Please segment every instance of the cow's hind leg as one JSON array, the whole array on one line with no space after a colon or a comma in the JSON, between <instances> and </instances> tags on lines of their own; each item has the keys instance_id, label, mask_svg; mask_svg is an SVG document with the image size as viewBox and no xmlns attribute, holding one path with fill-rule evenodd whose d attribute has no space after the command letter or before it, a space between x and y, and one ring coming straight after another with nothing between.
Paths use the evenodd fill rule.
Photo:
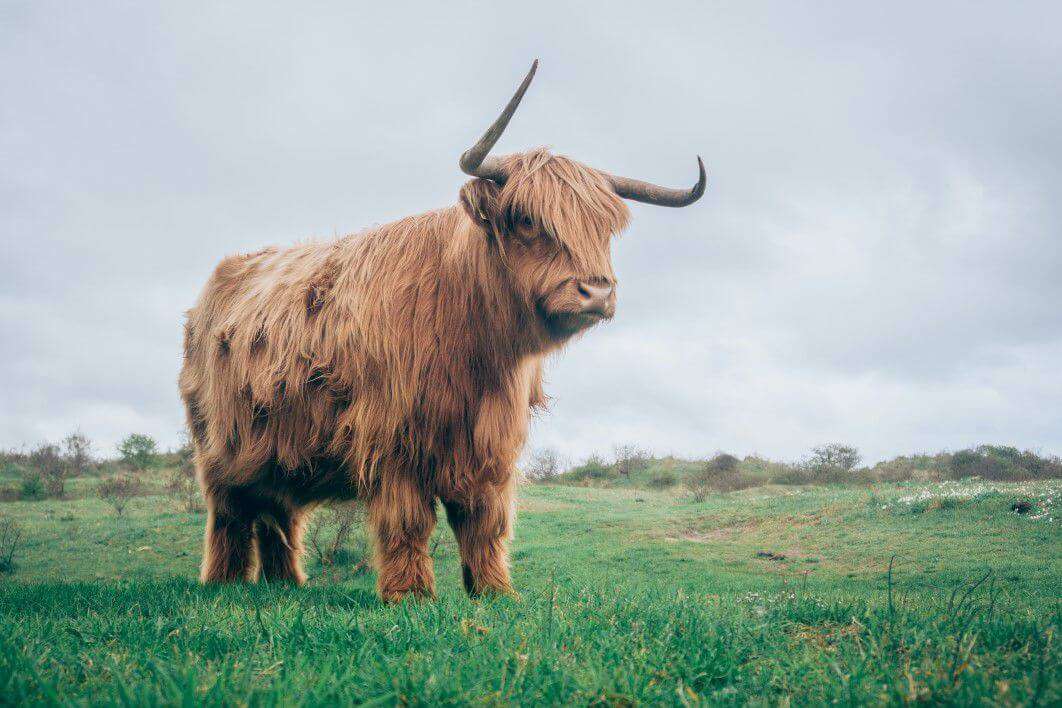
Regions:
<instances>
[{"instance_id":1,"label":"cow's hind leg","mask_svg":"<svg viewBox=\"0 0 1062 708\"><path fill-rule=\"evenodd\" d=\"M204 554L201 570L201 582L206 583L221 583L255 579L257 568L255 562L253 526L257 511L242 496L231 491L214 489L206 491L207 519L204 544Z\"/></svg>"},{"instance_id":2,"label":"cow's hind leg","mask_svg":"<svg viewBox=\"0 0 1062 708\"><path fill-rule=\"evenodd\" d=\"M434 497L426 493L412 480L399 479L386 481L369 501L369 520L376 535L376 562L378 573L378 590L384 600L390 602L398 601L409 593L419 597L435 597L433 565L426 546L436 523Z\"/></svg>"},{"instance_id":3,"label":"cow's hind leg","mask_svg":"<svg viewBox=\"0 0 1062 708\"><path fill-rule=\"evenodd\" d=\"M484 594L514 594L510 579L507 544L512 528L513 506L513 494L511 483L485 489L473 499L463 500L444 500L448 520L458 541L462 564L462 577L466 591L474 597Z\"/></svg>"},{"instance_id":4,"label":"cow's hind leg","mask_svg":"<svg viewBox=\"0 0 1062 708\"><path fill-rule=\"evenodd\" d=\"M302 510L279 507L259 515L255 527L262 579L272 582L287 582L298 584L305 582L306 576L301 566L301 558L303 551L302 538L306 514Z\"/></svg>"}]
</instances>

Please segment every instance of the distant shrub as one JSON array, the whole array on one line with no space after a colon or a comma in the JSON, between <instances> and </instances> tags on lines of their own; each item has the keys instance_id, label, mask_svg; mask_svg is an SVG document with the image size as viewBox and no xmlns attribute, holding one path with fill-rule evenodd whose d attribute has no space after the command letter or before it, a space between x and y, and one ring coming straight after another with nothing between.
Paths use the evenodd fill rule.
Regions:
<instances>
[{"instance_id":1,"label":"distant shrub","mask_svg":"<svg viewBox=\"0 0 1062 708\"><path fill-rule=\"evenodd\" d=\"M0 463L0 477L11 479L19 479L23 477L25 473L25 468L21 465L11 460L5 460Z\"/></svg>"},{"instance_id":2,"label":"distant shrub","mask_svg":"<svg viewBox=\"0 0 1062 708\"><path fill-rule=\"evenodd\" d=\"M155 464L158 456L157 444L154 439L146 435L134 433L129 435L119 443L118 450L121 460L127 467L136 472L142 472Z\"/></svg>"},{"instance_id":3,"label":"distant shrub","mask_svg":"<svg viewBox=\"0 0 1062 708\"><path fill-rule=\"evenodd\" d=\"M81 431L75 431L63 439L63 451L70 477L77 477L86 473L92 463L91 450L91 441Z\"/></svg>"},{"instance_id":4,"label":"distant shrub","mask_svg":"<svg viewBox=\"0 0 1062 708\"><path fill-rule=\"evenodd\" d=\"M1021 481L1062 478L1062 461L1055 457L1044 457L1030 451L1021 451L1011 446L983 445L950 453L940 453L933 455L902 456L877 464L865 472L876 482L900 482L904 481L927 482L975 477L991 481Z\"/></svg>"},{"instance_id":5,"label":"distant shrub","mask_svg":"<svg viewBox=\"0 0 1062 708\"><path fill-rule=\"evenodd\" d=\"M858 478L839 466L822 464L816 465L806 465L809 475L814 483L821 484L841 484L847 482L857 482Z\"/></svg>"},{"instance_id":6,"label":"distant shrub","mask_svg":"<svg viewBox=\"0 0 1062 708\"><path fill-rule=\"evenodd\" d=\"M726 453L721 453L710 459L698 470L687 478L686 483L696 501L701 502L705 500L712 491L721 492L729 492L747 488L757 485L757 480L740 469L741 461L734 456Z\"/></svg>"},{"instance_id":7,"label":"distant shrub","mask_svg":"<svg viewBox=\"0 0 1062 708\"><path fill-rule=\"evenodd\" d=\"M892 460L881 462L866 470L865 475L868 481L877 482L899 482L910 481L916 478L918 471L914 458L904 457L898 457Z\"/></svg>"},{"instance_id":8,"label":"distant shrub","mask_svg":"<svg viewBox=\"0 0 1062 708\"><path fill-rule=\"evenodd\" d=\"M771 474L769 479L771 483L782 485L802 485L813 484L815 480L811 469L803 465L785 464Z\"/></svg>"},{"instance_id":9,"label":"distant shrub","mask_svg":"<svg viewBox=\"0 0 1062 708\"><path fill-rule=\"evenodd\" d=\"M845 472L850 472L861 462L861 456L856 447L834 443L813 448L810 460L811 464L837 467Z\"/></svg>"},{"instance_id":10,"label":"distant shrub","mask_svg":"<svg viewBox=\"0 0 1062 708\"><path fill-rule=\"evenodd\" d=\"M909 480L894 480L897 481L909 481L921 483L942 482L946 477L943 470L937 466L920 466L913 469ZM881 480L886 482L893 481L886 478Z\"/></svg>"},{"instance_id":11,"label":"distant shrub","mask_svg":"<svg viewBox=\"0 0 1062 708\"><path fill-rule=\"evenodd\" d=\"M782 474L788 470L789 466L785 463L768 460L757 455L749 455L742 460L741 467L751 476L767 482L773 482L775 476Z\"/></svg>"},{"instance_id":12,"label":"distant shrub","mask_svg":"<svg viewBox=\"0 0 1062 708\"><path fill-rule=\"evenodd\" d=\"M687 486L689 487L693 500L698 503L704 502L709 497L712 490L710 486L700 484L692 480L687 480Z\"/></svg>"},{"instance_id":13,"label":"distant shrub","mask_svg":"<svg viewBox=\"0 0 1062 708\"><path fill-rule=\"evenodd\" d=\"M813 448L810 455L802 464L807 469L808 475L814 483L830 484L855 481L851 476L852 471L857 467L861 460L861 456L856 447L834 443Z\"/></svg>"},{"instance_id":14,"label":"distant shrub","mask_svg":"<svg viewBox=\"0 0 1062 708\"><path fill-rule=\"evenodd\" d=\"M662 489L674 486L677 482L676 476L671 470L663 469L655 472L649 479L648 484L651 488L658 489Z\"/></svg>"},{"instance_id":15,"label":"distant shrub","mask_svg":"<svg viewBox=\"0 0 1062 708\"><path fill-rule=\"evenodd\" d=\"M20 483L19 494L19 499L30 501L42 499L46 497L46 489L40 475L34 470L27 470L24 475Z\"/></svg>"},{"instance_id":16,"label":"distant shrub","mask_svg":"<svg viewBox=\"0 0 1062 708\"><path fill-rule=\"evenodd\" d=\"M630 444L615 445L613 449L614 460L613 467L620 476L630 480L631 474L643 471L649 466L651 458L648 452Z\"/></svg>"},{"instance_id":17,"label":"distant shrub","mask_svg":"<svg viewBox=\"0 0 1062 708\"><path fill-rule=\"evenodd\" d=\"M562 465L559 453L553 448L539 448L532 453L524 467L523 471L526 478L535 482L549 481L561 474Z\"/></svg>"},{"instance_id":18,"label":"distant shrub","mask_svg":"<svg viewBox=\"0 0 1062 708\"><path fill-rule=\"evenodd\" d=\"M1030 451L1021 451L1014 446L982 445L975 448L962 450L952 453L947 461L946 468L948 476L953 479L961 479L967 477L977 477L992 481L1019 481L1057 478L1062 477L1062 460L1051 457L1042 457Z\"/></svg>"},{"instance_id":19,"label":"distant shrub","mask_svg":"<svg viewBox=\"0 0 1062 708\"><path fill-rule=\"evenodd\" d=\"M1049 479L1062 478L1062 459L1055 457L1042 457L1030 451L1026 451L1022 453L1022 466L1026 474L1028 474L1030 479Z\"/></svg>"},{"instance_id":20,"label":"distant shrub","mask_svg":"<svg viewBox=\"0 0 1062 708\"><path fill-rule=\"evenodd\" d=\"M65 494L65 484L71 470L61 455L59 447L53 444L41 444L30 453L30 464L37 474L44 487L45 494L61 499Z\"/></svg>"},{"instance_id":21,"label":"distant shrub","mask_svg":"<svg viewBox=\"0 0 1062 708\"><path fill-rule=\"evenodd\" d=\"M118 459L106 459L98 461L92 468L95 474L102 478L116 475L128 471L127 466Z\"/></svg>"},{"instance_id":22,"label":"distant shrub","mask_svg":"<svg viewBox=\"0 0 1062 708\"><path fill-rule=\"evenodd\" d=\"M610 472L609 468L598 454L592 454L584 463L572 469L571 474L575 479L590 480L597 480L604 479L610 476Z\"/></svg>"},{"instance_id":23,"label":"distant shrub","mask_svg":"<svg viewBox=\"0 0 1062 708\"><path fill-rule=\"evenodd\" d=\"M0 518L0 574L9 574L15 570L17 553L20 549L23 538L21 527L12 519Z\"/></svg>"},{"instance_id":24,"label":"distant shrub","mask_svg":"<svg viewBox=\"0 0 1062 708\"><path fill-rule=\"evenodd\" d=\"M201 494L197 480L193 457L193 451L190 445L184 444L176 451L176 463L170 473L166 483L167 491L179 504L183 510L189 513L202 511Z\"/></svg>"},{"instance_id":25,"label":"distant shrub","mask_svg":"<svg viewBox=\"0 0 1062 708\"><path fill-rule=\"evenodd\" d=\"M934 455L922 454L907 456L902 456L875 465L870 471L874 475L876 480L882 482L901 482L908 481L928 483L942 481L950 477L948 469L951 456L948 452Z\"/></svg>"},{"instance_id":26,"label":"distant shrub","mask_svg":"<svg viewBox=\"0 0 1062 708\"><path fill-rule=\"evenodd\" d=\"M985 466L983 458L974 450L970 449L966 450L960 450L952 455L949 466L952 478L958 479L968 477L981 476L984 471Z\"/></svg>"},{"instance_id":27,"label":"distant shrub","mask_svg":"<svg viewBox=\"0 0 1062 708\"><path fill-rule=\"evenodd\" d=\"M17 468L25 467L28 462L28 454L18 450L9 449L5 450L0 450L0 470L12 469L12 467Z\"/></svg>"},{"instance_id":28,"label":"distant shrub","mask_svg":"<svg viewBox=\"0 0 1062 708\"><path fill-rule=\"evenodd\" d=\"M122 515L130 500L142 492L142 483L136 476L125 474L121 474L100 482L97 488L97 493L100 498L110 504L118 515Z\"/></svg>"}]
</instances>

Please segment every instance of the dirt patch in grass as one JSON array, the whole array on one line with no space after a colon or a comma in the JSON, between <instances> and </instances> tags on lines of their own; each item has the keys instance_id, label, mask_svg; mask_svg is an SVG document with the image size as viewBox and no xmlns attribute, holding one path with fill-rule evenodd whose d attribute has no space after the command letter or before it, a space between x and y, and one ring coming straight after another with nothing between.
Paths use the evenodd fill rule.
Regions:
<instances>
[{"instance_id":1,"label":"dirt patch in grass","mask_svg":"<svg viewBox=\"0 0 1062 708\"><path fill-rule=\"evenodd\" d=\"M696 543L708 543L734 540L746 534L752 533L760 527L761 522L754 520L749 520L738 523L731 524L705 530L689 527L677 533L673 533L666 536L672 540L683 540Z\"/></svg>"}]
</instances>

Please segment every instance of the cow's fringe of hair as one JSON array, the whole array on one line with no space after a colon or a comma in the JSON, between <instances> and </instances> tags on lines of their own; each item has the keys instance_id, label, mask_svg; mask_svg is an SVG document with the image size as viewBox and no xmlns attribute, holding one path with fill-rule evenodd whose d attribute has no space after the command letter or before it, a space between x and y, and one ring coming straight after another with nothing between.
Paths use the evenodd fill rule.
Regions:
<instances>
[{"instance_id":1,"label":"cow's fringe of hair","mask_svg":"<svg viewBox=\"0 0 1062 708\"><path fill-rule=\"evenodd\" d=\"M534 150L508 156L505 161L511 177L499 195L499 209L510 214L517 211L530 215L541 229L556 238L571 256L576 271L596 274L609 259L607 236L617 234L627 227L629 212L624 202L615 196L605 176L574 161L553 155L544 147Z\"/></svg>"}]
</instances>

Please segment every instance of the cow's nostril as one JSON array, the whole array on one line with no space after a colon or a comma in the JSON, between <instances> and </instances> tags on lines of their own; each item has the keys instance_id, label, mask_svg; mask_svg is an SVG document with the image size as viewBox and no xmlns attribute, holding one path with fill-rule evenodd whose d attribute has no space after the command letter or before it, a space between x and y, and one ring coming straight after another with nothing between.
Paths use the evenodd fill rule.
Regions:
<instances>
[{"instance_id":1,"label":"cow's nostril","mask_svg":"<svg viewBox=\"0 0 1062 708\"><path fill-rule=\"evenodd\" d=\"M602 284L587 280L577 281L573 282L580 301L578 307L580 312L600 318L611 317L615 308L614 285L609 282Z\"/></svg>"}]
</instances>

